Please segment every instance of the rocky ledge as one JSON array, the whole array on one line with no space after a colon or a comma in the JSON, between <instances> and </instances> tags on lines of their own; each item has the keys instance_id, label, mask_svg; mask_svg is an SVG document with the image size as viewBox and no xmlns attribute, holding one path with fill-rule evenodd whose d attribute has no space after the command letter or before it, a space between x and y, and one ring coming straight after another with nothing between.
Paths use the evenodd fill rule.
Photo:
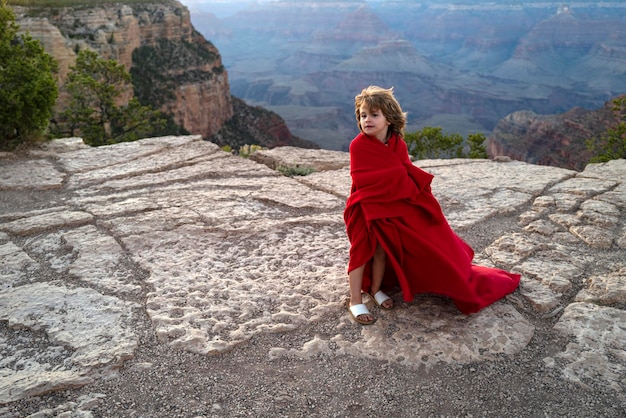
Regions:
<instances>
[{"instance_id":1,"label":"rocky ledge","mask_svg":"<svg viewBox=\"0 0 626 418\"><path fill-rule=\"evenodd\" d=\"M250 160L231 155L197 136L156 138L96 148L85 147L79 138L58 140L26 155L3 154L0 159L0 416L231 416L240 415L399 416L403 415L524 416L588 413L598 416L624 416L626 399L626 159L589 165L582 172L505 160L423 160L415 163L435 175L433 188L453 228L477 250L476 262L522 273L520 289L477 314L462 316L446 298L424 294L408 305L395 293L396 309L382 312L367 302L380 320L368 328L355 324L341 305L347 294L346 267L349 246L341 214L350 187L349 156L343 152L282 147L256 153ZM316 169L307 176L285 177L276 167Z\"/></svg>"}]
</instances>

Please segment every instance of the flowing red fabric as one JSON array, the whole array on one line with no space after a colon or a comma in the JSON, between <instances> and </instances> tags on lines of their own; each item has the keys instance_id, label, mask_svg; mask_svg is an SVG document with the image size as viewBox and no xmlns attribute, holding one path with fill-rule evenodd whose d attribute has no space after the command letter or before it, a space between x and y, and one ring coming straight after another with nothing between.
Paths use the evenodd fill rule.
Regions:
<instances>
[{"instance_id":1,"label":"flowing red fabric","mask_svg":"<svg viewBox=\"0 0 626 418\"><path fill-rule=\"evenodd\" d=\"M362 290L368 293L371 283L371 261L377 245L381 245L386 254L386 266L383 284L384 289L400 287L406 302L412 301L415 294L434 293L450 297L458 309L465 314L474 313L514 291L519 284L520 276L499 269L472 265L474 250L452 230L431 190L432 175L413 165L409 158L406 142L397 136L392 136L386 145L375 138L361 133L350 143L350 170L352 178L351 192L343 215L351 245L348 272L366 264Z\"/></svg>"}]
</instances>

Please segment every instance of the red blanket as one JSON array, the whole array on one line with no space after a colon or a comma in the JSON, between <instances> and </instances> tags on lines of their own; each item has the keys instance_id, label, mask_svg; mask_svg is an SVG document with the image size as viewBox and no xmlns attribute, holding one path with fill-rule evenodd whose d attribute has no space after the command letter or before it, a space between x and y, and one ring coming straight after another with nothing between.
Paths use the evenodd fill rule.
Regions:
<instances>
[{"instance_id":1,"label":"red blanket","mask_svg":"<svg viewBox=\"0 0 626 418\"><path fill-rule=\"evenodd\" d=\"M348 271L366 264L362 289L368 293L371 282L371 260L378 243L386 252L386 270L383 282L384 289L400 286L405 301L410 302L417 293L435 293L450 297L460 311L466 314L476 312L515 290L519 284L520 276L498 269L473 265L474 250L453 232L443 214L439 204L432 194L430 186L433 176L413 165L409 158L406 143L400 138L393 136L386 145L374 138L361 133L350 143L350 167L352 179L351 193L347 201L344 217L351 246Z\"/></svg>"}]
</instances>

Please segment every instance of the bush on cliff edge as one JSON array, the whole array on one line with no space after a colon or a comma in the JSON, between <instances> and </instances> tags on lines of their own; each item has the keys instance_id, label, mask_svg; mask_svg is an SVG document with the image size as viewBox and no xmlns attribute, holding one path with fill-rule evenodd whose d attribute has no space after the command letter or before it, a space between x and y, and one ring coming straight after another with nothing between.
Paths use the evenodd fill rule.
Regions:
<instances>
[{"instance_id":1,"label":"bush on cliff edge","mask_svg":"<svg viewBox=\"0 0 626 418\"><path fill-rule=\"evenodd\" d=\"M126 105L118 105L123 95L128 93L132 87L130 74L126 70L123 65L114 60L101 59L95 51L81 50L77 56L75 65L71 67L67 82L64 87L70 98L68 106L60 115L54 130L57 136L81 136L85 143L94 146L133 141L154 135L164 127L165 121L161 113L139 103L138 98L132 98Z\"/></svg>"},{"instance_id":2,"label":"bush on cliff edge","mask_svg":"<svg viewBox=\"0 0 626 418\"><path fill-rule=\"evenodd\" d=\"M616 159L626 158L626 94L612 100L613 106L613 111L617 122L614 126L610 127L598 138L592 138L587 141L587 147L595 154L589 162L596 163L605 162Z\"/></svg>"},{"instance_id":3,"label":"bush on cliff edge","mask_svg":"<svg viewBox=\"0 0 626 418\"><path fill-rule=\"evenodd\" d=\"M18 34L19 27L16 23L15 13L7 6L6 0L1 0L0 5L0 149L12 150L23 144L40 138L43 132L48 126L58 94L58 89L55 79L57 64L53 57L46 53L41 43L27 34Z\"/></svg>"}]
</instances>

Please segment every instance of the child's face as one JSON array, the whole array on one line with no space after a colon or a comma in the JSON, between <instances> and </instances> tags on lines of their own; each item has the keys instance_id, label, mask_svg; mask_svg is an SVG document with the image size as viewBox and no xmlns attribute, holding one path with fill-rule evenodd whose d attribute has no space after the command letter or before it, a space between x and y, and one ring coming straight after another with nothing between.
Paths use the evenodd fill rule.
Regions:
<instances>
[{"instance_id":1,"label":"child's face","mask_svg":"<svg viewBox=\"0 0 626 418\"><path fill-rule=\"evenodd\" d=\"M363 105L359 110L360 115L360 126L362 131L366 134L378 138L381 142L385 142L387 139L388 128L390 124L382 112L376 109L369 109Z\"/></svg>"}]
</instances>

